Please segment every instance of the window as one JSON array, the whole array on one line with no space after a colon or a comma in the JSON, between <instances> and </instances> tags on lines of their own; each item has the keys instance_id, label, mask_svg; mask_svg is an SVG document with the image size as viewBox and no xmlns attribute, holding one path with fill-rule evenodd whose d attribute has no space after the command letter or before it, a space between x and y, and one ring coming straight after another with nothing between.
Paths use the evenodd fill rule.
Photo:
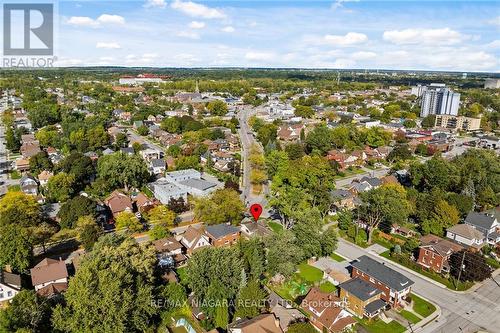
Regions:
<instances>
[{"instance_id":1,"label":"window","mask_svg":"<svg viewBox=\"0 0 500 333\"><path fill-rule=\"evenodd\" d=\"M0 293L0 299L3 299L4 298L4 294L2 293Z\"/></svg>"},{"instance_id":2,"label":"window","mask_svg":"<svg viewBox=\"0 0 500 333\"><path fill-rule=\"evenodd\" d=\"M12 291L8 291L7 293L7 297L11 297L12 295Z\"/></svg>"}]
</instances>

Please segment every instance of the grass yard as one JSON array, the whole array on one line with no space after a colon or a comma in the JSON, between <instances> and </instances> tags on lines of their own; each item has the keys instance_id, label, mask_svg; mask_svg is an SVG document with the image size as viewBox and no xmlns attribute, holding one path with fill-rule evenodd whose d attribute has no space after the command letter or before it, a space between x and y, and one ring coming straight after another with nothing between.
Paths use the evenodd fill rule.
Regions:
<instances>
[{"instance_id":1,"label":"grass yard","mask_svg":"<svg viewBox=\"0 0 500 333\"><path fill-rule=\"evenodd\" d=\"M406 328L396 321L392 321L387 324L379 319L370 321L362 319L364 320L359 320L359 324L369 332L372 333L401 333L405 332Z\"/></svg>"},{"instance_id":2,"label":"grass yard","mask_svg":"<svg viewBox=\"0 0 500 333\"><path fill-rule=\"evenodd\" d=\"M500 264L496 259L488 257L487 259L486 257L486 260L487 264L494 268L495 269L496 269L500 268Z\"/></svg>"},{"instance_id":3,"label":"grass yard","mask_svg":"<svg viewBox=\"0 0 500 333\"><path fill-rule=\"evenodd\" d=\"M337 289L335 285L328 281L326 281L322 283L319 288L322 292L329 293L333 292Z\"/></svg>"},{"instance_id":4,"label":"grass yard","mask_svg":"<svg viewBox=\"0 0 500 333\"><path fill-rule=\"evenodd\" d=\"M405 310L401 310L400 315L402 316L411 323L414 324L418 323L421 319L413 313L409 311Z\"/></svg>"},{"instance_id":5,"label":"grass yard","mask_svg":"<svg viewBox=\"0 0 500 333\"><path fill-rule=\"evenodd\" d=\"M277 222L269 221L268 224L270 228L271 228L273 232L278 233L282 231L283 230L283 226Z\"/></svg>"},{"instance_id":6,"label":"grass yard","mask_svg":"<svg viewBox=\"0 0 500 333\"><path fill-rule=\"evenodd\" d=\"M10 178L14 180L19 179L23 176L16 170L12 170L10 173Z\"/></svg>"},{"instance_id":7,"label":"grass yard","mask_svg":"<svg viewBox=\"0 0 500 333\"><path fill-rule=\"evenodd\" d=\"M414 311L423 317L427 317L433 313L436 309L436 307L430 303L419 297L414 294L411 294L411 299L412 299L414 303L413 308Z\"/></svg>"},{"instance_id":8,"label":"grass yard","mask_svg":"<svg viewBox=\"0 0 500 333\"><path fill-rule=\"evenodd\" d=\"M315 267L309 265L305 263L303 263L298 266L299 270L299 274L305 281L315 283L313 282L318 282L322 280L323 276L323 271Z\"/></svg>"},{"instance_id":9,"label":"grass yard","mask_svg":"<svg viewBox=\"0 0 500 333\"><path fill-rule=\"evenodd\" d=\"M341 256L336 253L332 253L330 256L332 259L338 262L341 262L346 261L346 258L345 258Z\"/></svg>"},{"instance_id":10,"label":"grass yard","mask_svg":"<svg viewBox=\"0 0 500 333\"><path fill-rule=\"evenodd\" d=\"M8 191L10 192L14 192L21 191L21 189L20 185L12 185L8 186Z\"/></svg>"}]
</instances>

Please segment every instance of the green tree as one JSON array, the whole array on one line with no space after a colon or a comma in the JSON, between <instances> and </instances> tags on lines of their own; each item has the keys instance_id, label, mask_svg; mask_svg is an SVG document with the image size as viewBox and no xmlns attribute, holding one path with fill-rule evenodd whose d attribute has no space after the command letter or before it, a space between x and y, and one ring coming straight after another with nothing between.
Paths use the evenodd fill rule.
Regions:
<instances>
[{"instance_id":1,"label":"green tree","mask_svg":"<svg viewBox=\"0 0 500 333\"><path fill-rule=\"evenodd\" d=\"M267 257L267 271L273 276L277 274L281 274L286 277L290 277L296 270L297 265L304 256L302 251L296 244L295 237L292 232L286 230L279 234L274 234L266 239L266 247L268 248Z\"/></svg>"},{"instance_id":2,"label":"green tree","mask_svg":"<svg viewBox=\"0 0 500 333\"><path fill-rule=\"evenodd\" d=\"M169 117L164 119L163 119L161 123L161 129L162 129L170 133L180 133L181 131L181 124L180 120L176 117Z\"/></svg>"},{"instance_id":3,"label":"green tree","mask_svg":"<svg viewBox=\"0 0 500 333\"><path fill-rule=\"evenodd\" d=\"M421 126L424 128L430 128L434 127L435 123L435 115L427 115L422 121Z\"/></svg>"},{"instance_id":4,"label":"green tree","mask_svg":"<svg viewBox=\"0 0 500 333\"><path fill-rule=\"evenodd\" d=\"M223 101L219 100L215 100L213 101L212 101L207 104L207 108L213 116L223 116L228 113L228 109L227 104Z\"/></svg>"},{"instance_id":5,"label":"green tree","mask_svg":"<svg viewBox=\"0 0 500 333\"><path fill-rule=\"evenodd\" d=\"M77 220L81 217L86 216L92 216L93 218L97 217L97 206L95 202L91 199L87 197L83 196L76 196L62 204L57 216L60 220L59 224L60 224L62 228L73 228L76 224Z\"/></svg>"},{"instance_id":6,"label":"green tree","mask_svg":"<svg viewBox=\"0 0 500 333\"><path fill-rule=\"evenodd\" d=\"M17 191L8 191L0 200L0 227L11 224L15 224L24 227L30 227L35 226L41 221L40 209L39 205L34 197Z\"/></svg>"},{"instance_id":7,"label":"green tree","mask_svg":"<svg viewBox=\"0 0 500 333\"><path fill-rule=\"evenodd\" d=\"M135 155L131 156L120 153L115 153L110 155L102 156L98 161L98 173L101 178L106 179L111 186L115 188L124 187L127 192L131 185L132 186L139 188L149 179L150 175L147 167L143 159Z\"/></svg>"},{"instance_id":8,"label":"green tree","mask_svg":"<svg viewBox=\"0 0 500 333\"><path fill-rule=\"evenodd\" d=\"M137 129L138 134L142 136L146 136L150 133L149 132L148 128L144 125L140 126Z\"/></svg>"},{"instance_id":9,"label":"green tree","mask_svg":"<svg viewBox=\"0 0 500 333\"><path fill-rule=\"evenodd\" d=\"M118 213L115 219L116 227L118 230L123 229L127 229L127 232L132 233L141 231L143 229L143 225L135 215L134 213L126 211L125 211Z\"/></svg>"},{"instance_id":10,"label":"green tree","mask_svg":"<svg viewBox=\"0 0 500 333\"><path fill-rule=\"evenodd\" d=\"M321 236L320 240L322 252L323 257L324 256L329 256L334 253L335 250L337 249L338 239L337 231L332 227L329 227Z\"/></svg>"},{"instance_id":11,"label":"green tree","mask_svg":"<svg viewBox=\"0 0 500 333\"><path fill-rule=\"evenodd\" d=\"M295 108L294 112L295 116L306 118L311 118L315 115L314 111L311 106L297 105Z\"/></svg>"},{"instance_id":12,"label":"green tree","mask_svg":"<svg viewBox=\"0 0 500 333\"><path fill-rule=\"evenodd\" d=\"M392 224L402 224L407 221L408 217L412 210L412 208L407 198L405 189L400 184L385 184L378 188L369 191L362 194L361 197L363 204L360 208L360 213L367 225L368 243L370 243L373 230L379 227L388 233Z\"/></svg>"},{"instance_id":13,"label":"green tree","mask_svg":"<svg viewBox=\"0 0 500 333\"><path fill-rule=\"evenodd\" d=\"M78 233L78 241L82 244L86 251L90 251L94 245L97 241L101 232L101 230L92 216L82 216L78 218L76 225L76 229Z\"/></svg>"},{"instance_id":14,"label":"green tree","mask_svg":"<svg viewBox=\"0 0 500 333\"><path fill-rule=\"evenodd\" d=\"M47 194L50 199L60 202L65 202L73 196L75 192L75 178L72 174L68 174L64 172L61 172L56 174L48 180L47 187Z\"/></svg>"},{"instance_id":15,"label":"green tree","mask_svg":"<svg viewBox=\"0 0 500 333\"><path fill-rule=\"evenodd\" d=\"M92 250L82 261L80 267L69 283L65 296L65 304L56 306L52 319L54 326L57 330L64 332L127 332L148 331L157 312L151 301L154 297L153 284L154 279L153 273L156 262L154 247L139 245L133 239L120 237L116 235L107 235L100 238Z\"/></svg>"},{"instance_id":16,"label":"green tree","mask_svg":"<svg viewBox=\"0 0 500 333\"><path fill-rule=\"evenodd\" d=\"M10 224L0 227L0 269L9 264L14 271L26 274L31 266L32 256L32 241L29 233L27 229L15 224Z\"/></svg>"},{"instance_id":17,"label":"green tree","mask_svg":"<svg viewBox=\"0 0 500 333\"><path fill-rule=\"evenodd\" d=\"M52 170L53 166L53 165L45 151L42 151L35 155L30 158L29 161L30 171L36 176L41 172L45 170L50 171Z\"/></svg>"},{"instance_id":18,"label":"green tree","mask_svg":"<svg viewBox=\"0 0 500 333\"><path fill-rule=\"evenodd\" d=\"M19 292L12 300L8 307L0 311L0 332L28 332L41 333L51 331L50 322L51 308L51 304L50 300L40 296L33 290L24 289Z\"/></svg>"},{"instance_id":19,"label":"green tree","mask_svg":"<svg viewBox=\"0 0 500 333\"><path fill-rule=\"evenodd\" d=\"M238 224L241 220L245 207L238 194L234 189L219 189L214 192L208 197L200 197L194 199L194 212L197 219L203 221L207 224L214 224L227 223Z\"/></svg>"},{"instance_id":20,"label":"green tree","mask_svg":"<svg viewBox=\"0 0 500 333\"><path fill-rule=\"evenodd\" d=\"M252 318L260 314L265 305L266 292L262 288L259 282L254 280L255 281L250 281L247 285L240 289L236 299L236 309L235 316L242 318Z\"/></svg>"}]
</instances>

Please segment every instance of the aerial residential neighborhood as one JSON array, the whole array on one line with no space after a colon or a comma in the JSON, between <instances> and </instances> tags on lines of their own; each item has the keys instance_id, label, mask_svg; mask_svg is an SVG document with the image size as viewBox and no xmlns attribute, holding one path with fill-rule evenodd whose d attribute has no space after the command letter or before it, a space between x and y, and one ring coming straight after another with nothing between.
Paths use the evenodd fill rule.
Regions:
<instances>
[{"instance_id":1,"label":"aerial residential neighborhood","mask_svg":"<svg viewBox=\"0 0 500 333\"><path fill-rule=\"evenodd\" d=\"M143 0L139 1L74 1L3 4L3 49L0 73L0 332L67 333L93 332L230 333L500 333L500 88L497 2L479 2L285 1L231 1Z\"/></svg>"}]
</instances>

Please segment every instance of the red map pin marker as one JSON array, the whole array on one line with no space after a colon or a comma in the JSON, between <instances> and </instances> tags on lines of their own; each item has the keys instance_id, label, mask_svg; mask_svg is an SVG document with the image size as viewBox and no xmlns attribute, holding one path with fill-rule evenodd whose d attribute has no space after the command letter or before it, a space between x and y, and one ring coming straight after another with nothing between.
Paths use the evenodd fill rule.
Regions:
<instances>
[{"instance_id":1,"label":"red map pin marker","mask_svg":"<svg viewBox=\"0 0 500 333\"><path fill-rule=\"evenodd\" d=\"M252 204L250 207L250 212L254 218L254 219L256 222L259 218L263 210L262 206L261 205L256 203L257 204Z\"/></svg>"}]
</instances>

